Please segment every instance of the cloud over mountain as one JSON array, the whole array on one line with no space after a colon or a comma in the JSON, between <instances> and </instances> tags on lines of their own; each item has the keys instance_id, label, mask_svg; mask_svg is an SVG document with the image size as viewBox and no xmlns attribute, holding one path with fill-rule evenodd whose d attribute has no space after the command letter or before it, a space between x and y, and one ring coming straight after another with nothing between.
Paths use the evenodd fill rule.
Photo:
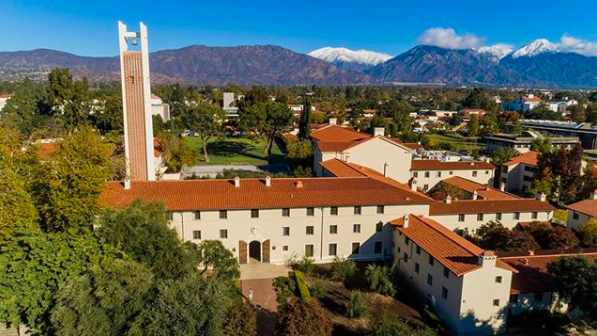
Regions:
<instances>
[{"instance_id":1,"label":"cloud over mountain","mask_svg":"<svg viewBox=\"0 0 597 336\"><path fill-rule=\"evenodd\" d=\"M451 49L468 49L477 48L483 45L485 38L482 38L474 34L469 33L461 34L457 34L454 29L450 28L437 27L428 29L422 33L422 35L418 38L418 42L423 45L428 45Z\"/></svg>"}]
</instances>

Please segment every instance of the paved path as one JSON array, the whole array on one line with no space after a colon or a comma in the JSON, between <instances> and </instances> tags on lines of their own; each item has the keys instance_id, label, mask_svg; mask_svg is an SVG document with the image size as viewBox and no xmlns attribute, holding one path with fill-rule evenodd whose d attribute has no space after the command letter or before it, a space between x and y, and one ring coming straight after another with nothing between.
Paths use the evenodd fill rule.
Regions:
<instances>
[{"instance_id":1,"label":"paved path","mask_svg":"<svg viewBox=\"0 0 597 336\"><path fill-rule=\"evenodd\" d=\"M240 265L240 269L241 275L240 280L265 279L272 279L281 276L287 276L289 271L292 270L288 266L282 265L275 265L267 263L261 263L251 259L250 263Z\"/></svg>"}]
</instances>

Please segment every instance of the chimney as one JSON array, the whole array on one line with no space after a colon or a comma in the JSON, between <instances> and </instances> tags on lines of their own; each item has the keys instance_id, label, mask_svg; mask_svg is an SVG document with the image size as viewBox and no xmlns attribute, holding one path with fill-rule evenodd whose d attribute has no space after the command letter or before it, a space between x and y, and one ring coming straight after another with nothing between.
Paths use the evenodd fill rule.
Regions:
<instances>
[{"instance_id":1,"label":"chimney","mask_svg":"<svg viewBox=\"0 0 597 336\"><path fill-rule=\"evenodd\" d=\"M385 134L385 128L383 127L374 127L373 130L373 136L375 137L380 136L384 136Z\"/></svg>"},{"instance_id":2,"label":"chimney","mask_svg":"<svg viewBox=\"0 0 597 336\"><path fill-rule=\"evenodd\" d=\"M240 186L240 179L238 176L234 178L234 186L237 188L241 187Z\"/></svg>"},{"instance_id":3,"label":"chimney","mask_svg":"<svg viewBox=\"0 0 597 336\"><path fill-rule=\"evenodd\" d=\"M297 181L295 184L296 188L302 188L303 186L302 181Z\"/></svg>"},{"instance_id":4,"label":"chimney","mask_svg":"<svg viewBox=\"0 0 597 336\"><path fill-rule=\"evenodd\" d=\"M478 264L482 267L491 266L495 267L497 259L497 257L493 251L485 251L479 255L478 260Z\"/></svg>"},{"instance_id":5,"label":"chimney","mask_svg":"<svg viewBox=\"0 0 597 336\"><path fill-rule=\"evenodd\" d=\"M476 200L478 199L478 193L476 189L473 193L472 197L474 197L471 199Z\"/></svg>"},{"instance_id":6,"label":"chimney","mask_svg":"<svg viewBox=\"0 0 597 336\"><path fill-rule=\"evenodd\" d=\"M528 253L529 256L534 256L535 254L534 250L529 250Z\"/></svg>"},{"instance_id":7,"label":"chimney","mask_svg":"<svg viewBox=\"0 0 597 336\"><path fill-rule=\"evenodd\" d=\"M500 191L504 192L505 190L505 183L503 182L501 182L499 187Z\"/></svg>"},{"instance_id":8,"label":"chimney","mask_svg":"<svg viewBox=\"0 0 597 336\"><path fill-rule=\"evenodd\" d=\"M409 215L405 215L403 219L403 227L404 229L408 228L409 224Z\"/></svg>"},{"instance_id":9,"label":"chimney","mask_svg":"<svg viewBox=\"0 0 597 336\"><path fill-rule=\"evenodd\" d=\"M130 179L126 178L124 180L124 189L126 190L130 190L131 186L131 182Z\"/></svg>"},{"instance_id":10,"label":"chimney","mask_svg":"<svg viewBox=\"0 0 597 336\"><path fill-rule=\"evenodd\" d=\"M536 199L542 202L546 202L546 194L542 192L541 193L537 193L535 196Z\"/></svg>"},{"instance_id":11,"label":"chimney","mask_svg":"<svg viewBox=\"0 0 597 336\"><path fill-rule=\"evenodd\" d=\"M448 194L445 199L445 203L447 204L451 204L452 200L451 196Z\"/></svg>"},{"instance_id":12,"label":"chimney","mask_svg":"<svg viewBox=\"0 0 597 336\"><path fill-rule=\"evenodd\" d=\"M271 178L270 176L266 176L265 181L265 183L266 187L270 187L271 185Z\"/></svg>"},{"instance_id":13,"label":"chimney","mask_svg":"<svg viewBox=\"0 0 597 336\"><path fill-rule=\"evenodd\" d=\"M337 118L329 118L329 125L336 125L337 123Z\"/></svg>"},{"instance_id":14,"label":"chimney","mask_svg":"<svg viewBox=\"0 0 597 336\"><path fill-rule=\"evenodd\" d=\"M589 198L592 200L597 200L597 190L596 190L592 192L591 191Z\"/></svg>"},{"instance_id":15,"label":"chimney","mask_svg":"<svg viewBox=\"0 0 597 336\"><path fill-rule=\"evenodd\" d=\"M416 192L417 191L417 187L418 181L415 177L411 178L410 182L410 186L411 190Z\"/></svg>"}]
</instances>

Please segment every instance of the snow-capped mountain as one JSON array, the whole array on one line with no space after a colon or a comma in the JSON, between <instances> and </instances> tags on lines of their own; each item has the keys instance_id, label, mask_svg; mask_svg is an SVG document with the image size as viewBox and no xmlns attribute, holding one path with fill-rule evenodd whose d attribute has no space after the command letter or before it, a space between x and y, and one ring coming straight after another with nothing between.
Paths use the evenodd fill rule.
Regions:
<instances>
[{"instance_id":1,"label":"snow-capped mountain","mask_svg":"<svg viewBox=\"0 0 597 336\"><path fill-rule=\"evenodd\" d=\"M513 49L511 45L503 44L495 44L497 45L488 46L484 46L477 49L478 52L482 54L489 54L494 61L498 62L503 58L511 53Z\"/></svg>"},{"instance_id":2,"label":"snow-capped mountain","mask_svg":"<svg viewBox=\"0 0 597 336\"><path fill-rule=\"evenodd\" d=\"M554 44L546 39L537 39L517 50L512 54L512 58L517 58L525 56L530 57L536 56L543 53L555 53L559 51L558 45Z\"/></svg>"},{"instance_id":3,"label":"snow-capped mountain","mask_svg":"<svg viewBox=\"0 0 597 336\"><path fill-rule=\"evenodd\" d=\"M336 48L334 47L325 47L310 52L308 55L334 64L340 67L359 70L382 63L392 58L392 55L365 50L353 50L341 47Z\"/></svg>"}]
</instances>

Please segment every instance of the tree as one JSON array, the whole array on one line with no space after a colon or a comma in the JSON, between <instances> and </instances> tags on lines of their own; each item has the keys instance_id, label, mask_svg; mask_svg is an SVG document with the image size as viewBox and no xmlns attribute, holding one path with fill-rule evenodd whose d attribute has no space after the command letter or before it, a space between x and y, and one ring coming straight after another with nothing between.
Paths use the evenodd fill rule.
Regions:
<instances>
[{"instance_id":1,"label":"tree","mask_svg":"<svg viewBox=\"0 0 597 336\"><path fill-rule=\"evenodd\" d=\"M331 268L332 278L333 279L344 283L353 277L356 271L356 264L353 260L337 257L335 257Z\"/></svg>"},{"instance_id":2,"label":"tree","mask_svg":"<svg viewBox=\"0 0 597 336\"><path fill-rule=\"evenodd\" d=\"M547 265L548 272L553 276L553 280L555 291L560 293L569 299L570 311L577 308L584 312L584 317L595 320L597 317L597 291L595 291L594 286L597 281L597 263L586 258L578 255L578 257L562 257Z\"/></svg>"},{"instance_id":3,"label":"tree","mask_svg":"<svg viewBox=\"0 0 597 336\"><path fill-rule=\"evenodd\" d=\"M14 231L17 227L30 228L37 225L38 213L28 192L22 177L17 174L1 160L0 162L0 176L3 176L0 180L0 242Z\"/></svg>"},{"instance_id":4,"label":"tree","mask_svg":"<svg viewBox=\"0 0 597 336\"><path fill-rule=\"evenodd\" d=\"M546 103L543 102L535 107L527 111L526 114L527 119L552 120L562 120L562 116L561 114L550 109Z\"/></svg>"},{"instance_id":5,"label":"tree","mask_svg":"<svg viewBox=\"0 0 597 336\"><path fill-rule=\"evenodd\" d=\"M304 97L303 110L300 117L299 124L299 135L298 133L299 138L303 140L307 139L308 135L310 134L311 114L312 113L311 108L311 103L308 95L306 94Z\"/></svg>"},{"instance_id":6,"label":"tree","mask_svg":"<svg viewBox=\"0 0 597 336\"><path fill-rule=\"evenodd\" d=\"M439 184L430 191L429 195L436 200L445 200L448 195L453 199L465 199L465 192L461 189L455 186L445 183L440 182Z\"/></svg>"},{"instance_id":7,"label":"tree","mask_svg":"<svg viewBox=\"0 0 597 336\"><path fill-rule=\"evenodd\" d=\"M587 118L586 114L586 110L583 104L578 104L568 107L570 114L571 119L576 122L584 122Z\"/></svg>"},{"instance_id":8,"label":"tree","mask_svg":"<svg viewBox=\"0 0 597 336\"><path fill-rule=\"evenodd\" d=\"M287 105L270 101L266 103L258 103L250 106L240 111L240 126L246 131L252 130L264 134L266 138L265 151L270 157L275 136L285 127L288 126L292 118L292 112Z\"/></svg>"},{"instance_id":9,"label":"tree","mask_svg":"<svg viewBox=\"0 0 597 336\"><path fill-rule=\"evenodd\" d=\"M580 226L578 232L581 244L585 247L597 247L597 219L593 217L584 225Z\"/></svg>"},{"instance_id":10,"label":"tree","mask_svg":"<svg viewBox=\"0 0 597 336\"><path fill-rule=\"evenodd\" d=\"M201 140L205 162L209 162L209 158L207 150L208 141L215 136L221 135L223 130L222 123L225 117L224 111L221 109L214 106L202 104L199 104L186 109L183 113L182 117L185 127L197 133Z\"/></svg>"},{"instance_id":11,"label":"tree","mask_svg":"<svg viewBox=\"0 0 597 336\"><path fill-rule=\"evenodd\" d=\"M113 131L119 133L123 133L123 108L121 95L105 95L96 100L98 101L94 107L94 112L91 116L92 123L103 135Z\"/></svg>"},{"instance_id":12,"label":"tree","mask_svg":"<svg viewBox=\"0 0 597 336\"><path fill-rule=\"evenodd\" d=\"M165 206L161 203L144 203L139 199L120 211L107 210L99 220L100 226L97 230L100 237L105 241L119 248L133 259L148 266L158 278L178 278L188 274L196 272L196 268L199 264L199 256L194 244L189 242L183 243L174 229L170 228Z\"/></svg>"},{"instance_id":13,"label":"tree","mask_svg":"<svg viewBox=\"0 0 597 336\"><path fill-rule=\"evenodd\" d=\"M49 118L47 103L46 92L44 89L43 84L31 81L29 78L26 78L16 89L13 97L7 101L2 111L2 121L8 125L16 128L21 132L25 134L30 134L41 127L44 123L45 119Z\"/></svg>"},{"instance_id":14,"label":"tree","mask_svg":"<svg viewBox=\"0 0 597 336\"><path fill-rule=\"evenodd\" d=\"M545 244L545 248L550 249L554 249L565 250L575 248L579 246L579 240L573 232L561 226L556 225L549 233Z\"/></svg>"},{"instance_id":15,"label":"tree","mask_svg":"<svg viewBox=\"0 0 597 336\"><path fill-rule=\"evenodd\" d=\"M279 323L281 335L292 336L315 335L331 335L333 325L326 316L322 308L315 302L308 304L304 301L298 298L292 298L287 304L285 310L279 314Z\"/></svg>"},{"instance_id":16,"label":"tree","mask_svg":"<svg viewBox=\"0 0 597 336\"><path fill-rule=\"evenodd\" d=\"M163 132L158 135L161 150L163 152L162 156L169 172L179 172L184 166L193 165L196 161L195 155L190 147L185 142L181 140L179 136L171 132Z\"/></svg>"},{"instance_id":17,"label":"tree","mask_svg":"<svg viewBox=\"0 0 597 336\"><path fill-rule=\"evenodd\" d=\"M469 128L469 136L475 137L479 135L480 131L480 128L479 119L476 115L472 115L471 117L470 115Z\"/></svg>"},{"instance_id":18,"label":"tree","mask_svg":"<svg viewBox=\"0 0 597 336\"><path fill-rule=\"evenodd\" d=\"M367 266L365 275L369 288L373 291L384 295L395 296L396 290L389 276L389 269L385 266L371 264Z\"/></svg>"},{"instance_id":19,"label":"tree","mask_svg":"<svg viewBox=\"0 0 597 336\"><path fill-rule=\"evenodd\" d=\"M552 151L552 141L550 137L545 137L547 138L538 138L534 139L531 143L530 150L542 153L542 154L549 153Z\"/></svg>"},{"instance_id":20,"label":"tree","mask_svg":"<svg viewBox=\"0 0 597 336\"><path fill-rule=\"evenodd\" d=\"M57 334L63 336L90 335L143 335L147 331L145 326L140 325L139 321L140 317L148 307L147 302L152 294L153 278L151 271L139 263L115 259L112 263L94 266L87 274L72 279L58 291L56 298L56 307L52 310L51 319ZM150 309L155 312L156 307Z\"/></svg>"},{"instance_id":21,"label":"tree","mask_svg":"<svg viewBox=\"0 0 597 336\"><path fill-rule=\"evenodd\" d=\"M42 226L46 231L64 231L68 230L85 231L90 230L94 218L99 212L99 196L111 172L111 163L109 155L109 145L103 143L101 137L89 127L81 127L57 143L57 147L51 159L43 165L38 165L31 188L33 198L41 216Z\"/></svg>"},{"instance_id":22,"label":"tree","mask_svg":"<svg viewBox=\"0 0 597 336\"><path fill-rule=\"evenodd\" d=\"M352 291L349 296L349 300L346 304L346 313L347 317L352 318L359 318L367 316L369 312L366 302L362 294L358 291Z\"/></svg>"},{"instance_id":23,"label":"tree","mask_svg":"<svg viewBox=\"0 0 597 336\"><path fill-rule=\"evenodd\" d=\"M485 249L492 250L508 250L510 243L512 239L512 235L511 231L506 228L499 222L494 221L490 221L479 228L476 234L480 246Z\"/></svg>"},{"instance_id":24,"label":"tree","mask_svg":"<svg viewBox=\"0 0 597 336\"><path fill-rule=\"evenodd\" d=\"M53 114L60 116L63 121L64 126L69 130L74 130L77 126L85 124L88 121L90 109L89 86L86 78L74 81L69 69L65 68L55 68L48 75L48 84L46 88L47 94L48 104Z\"/></svg>"},{"instance_id":25,"label":"tree","mask_svg":"<svg viewBox=\"0 0 597 336\"><path fill-rule=\"evenodd\" d=\"M224 335L229 336L257 336L257 315L254 309L249 303L239 302L230 311L224 330Z\"/></svg>"},{"instance_id":26,"label":"tree","mask_svg":"<svg viewBox=\"0 0 597 336\"><path fill-rule=\"evenodd\" d=\"M239 278L240 274L238 262L230 250L225 247L220 240L204 240L198 245L199 265L203 265L203 269L200 274L205 274L210 268L214 277L222 279L234 280Z\"/></svg>"},{"instance_id":27,"label":"tree","mask_svg":"<svg viewBox=\"0 0 597 336\"><path fill-rule=\"evenodd\" d=\"M520 152L517 150L513 148L501 148L491 154L491 162L494 166L499 167L506 162L507 162L514 157L519 156Z\"/></svg>"}]
</instances>

